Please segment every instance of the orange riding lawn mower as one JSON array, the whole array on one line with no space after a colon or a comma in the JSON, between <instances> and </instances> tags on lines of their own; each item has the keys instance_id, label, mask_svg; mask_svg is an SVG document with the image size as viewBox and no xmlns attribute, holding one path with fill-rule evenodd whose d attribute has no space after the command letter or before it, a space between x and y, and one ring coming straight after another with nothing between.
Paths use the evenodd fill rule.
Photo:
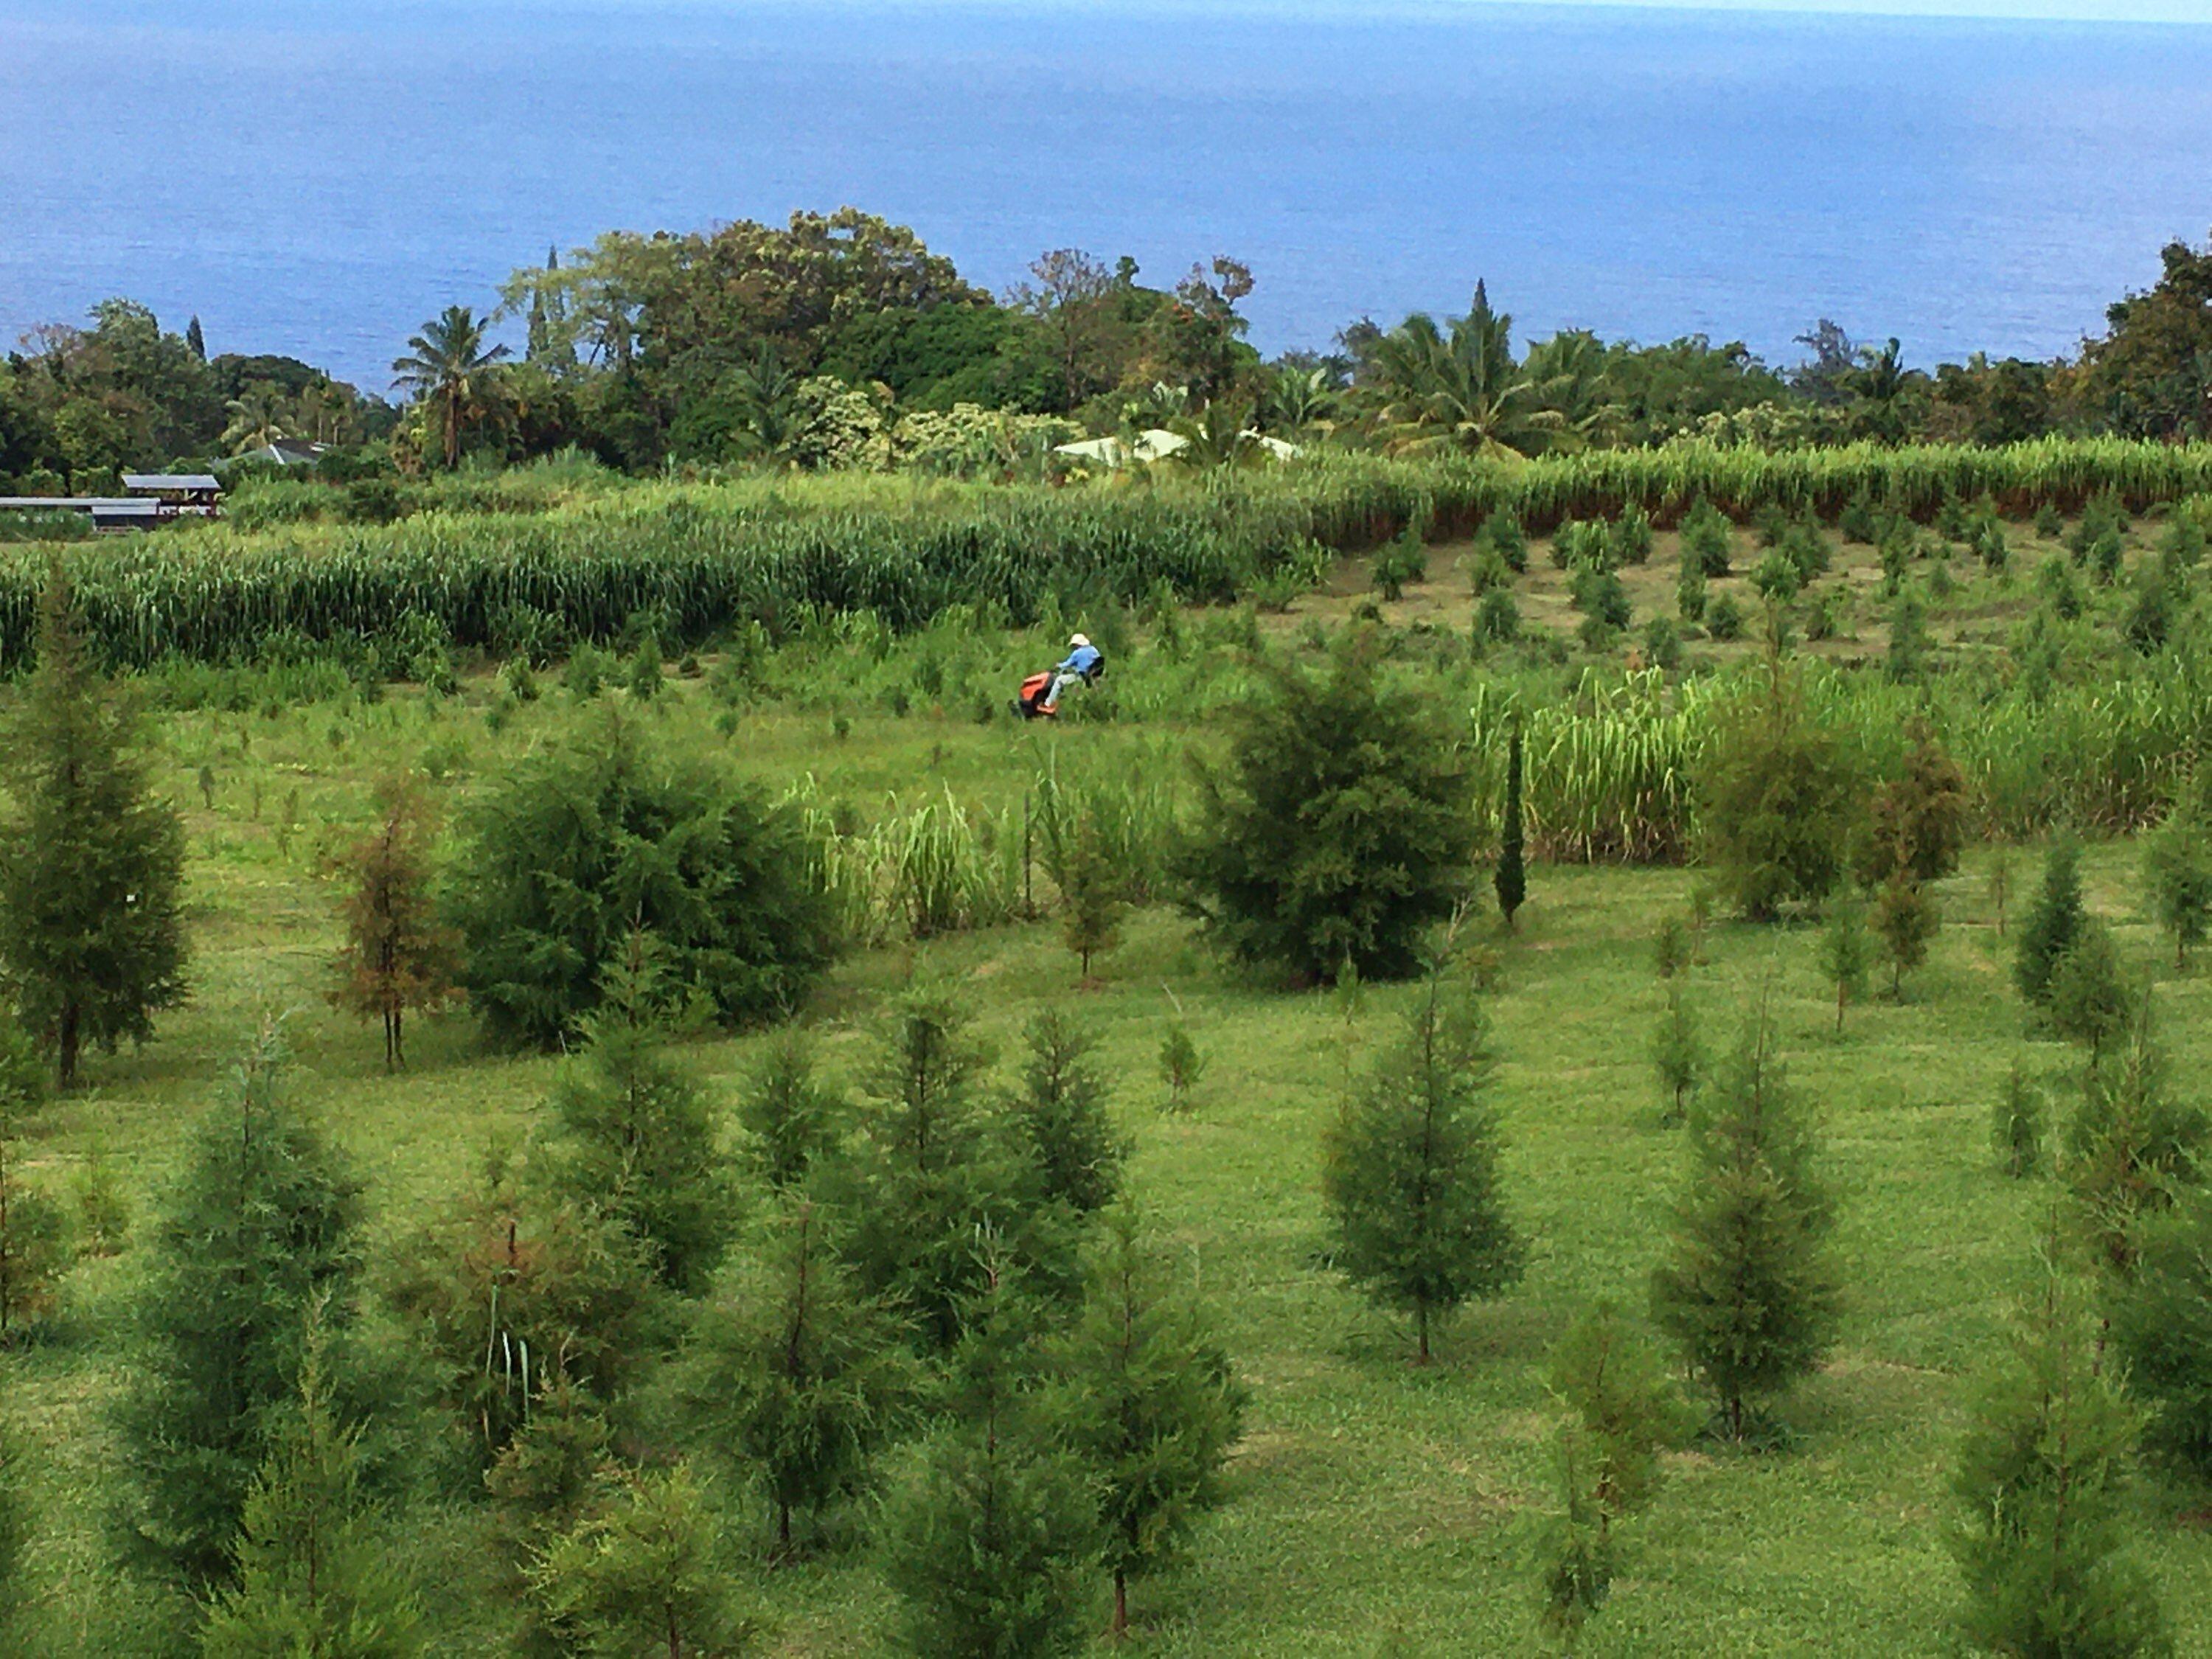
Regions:
<instances>
[{"instance_id":1,"label":"orange riding lawn mower","mask_svg":"<svg viewBox=\"0 0 2212 1659\"><path fill-rule=\"evenodd\" d=\"M1060 671L1055 668L1033 674L1021 681L1012 708L1017 716L1024 720L1055 718L1057 708L1047 705L1045 701ZM1079 674L1085 685L1094 685L1104 676L1105 662L1103 653L1098 653L1091 665Z\"/></svg>"}]
</instances>

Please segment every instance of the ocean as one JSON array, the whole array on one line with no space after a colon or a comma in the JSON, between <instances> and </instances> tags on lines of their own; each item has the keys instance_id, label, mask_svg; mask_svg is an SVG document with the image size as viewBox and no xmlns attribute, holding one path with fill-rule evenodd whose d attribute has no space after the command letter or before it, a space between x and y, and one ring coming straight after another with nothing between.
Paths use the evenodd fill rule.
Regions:
<instances>
[{"instance_id":1,"label":"ocean","mask_svg":"<svg viewBox=\"0 0 2212 1659\"><path fill-rule=\"evenodd\" d=\"M747 3L745 0L0 0L0 336L7 340L117 294L148 302L172 328L198 313L211 350L291 352L380 391L407 335L448 302L489 306L503 274L612 228L685 229L850 203L910 225L975 281L1001 289L1048 246L1130 256L1159 284L1219 252L1247 261L1258 283L1246 307L1261 348L1324 347L1350 321L1462 309L1478 276L1527 337L1574 325L1652 342L1698 331L1791 361L1793 337L1825 315L1862 338L1901 337L1909 360L2070 351L2120 293L2154 281L2161 245L2212 226L2212 27L1974 21L1574 7L1094 3Z\"/></svg>"}]
</instances>

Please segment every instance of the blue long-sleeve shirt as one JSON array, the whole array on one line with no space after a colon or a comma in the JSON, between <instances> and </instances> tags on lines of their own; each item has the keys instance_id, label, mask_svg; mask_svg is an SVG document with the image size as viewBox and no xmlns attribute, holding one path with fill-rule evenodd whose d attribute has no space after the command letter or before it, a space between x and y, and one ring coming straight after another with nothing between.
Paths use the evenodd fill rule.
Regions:
<instances>
[{"instance_id":1,"label":"blue long-sleeve shirt","mask_svg":"<svg viewBox=\"0 0 2212 1659\"><path fill-rule=\"evenodd\" d=\"M1072 672L1087 677L1101 659L1102 653L1094 647L1086 645L1074 649L1065 661L1059 665L1056 672Z\"/></svg>"}]
</instances>

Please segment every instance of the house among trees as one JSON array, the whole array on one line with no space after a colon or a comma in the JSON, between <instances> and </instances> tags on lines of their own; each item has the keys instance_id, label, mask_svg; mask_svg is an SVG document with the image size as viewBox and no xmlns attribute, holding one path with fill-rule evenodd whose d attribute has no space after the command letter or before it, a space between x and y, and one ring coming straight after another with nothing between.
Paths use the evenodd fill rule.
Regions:
<instances>
[{"instance_id":1,"label":"house among trees","mask_svg":"<svg viewBox=\"0 0 2212 1659\"><path fill-rule=\"evenodd\" d=\"M126 474L122 476L126 495L119 497L68 496L0 496L0 513L80 514L88 517L96 532L118 532L152 528L182 517L219 517L222 482L210 474Z\"/></svg>"}]
</instances>

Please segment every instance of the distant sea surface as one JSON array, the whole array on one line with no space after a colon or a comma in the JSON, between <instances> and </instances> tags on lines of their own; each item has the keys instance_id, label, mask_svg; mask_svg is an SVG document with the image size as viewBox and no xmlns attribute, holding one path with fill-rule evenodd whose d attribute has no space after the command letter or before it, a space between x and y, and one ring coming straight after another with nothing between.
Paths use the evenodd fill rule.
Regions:
<instances>
[{"instance_id":1,"label":"distant sea surface","mask_svg":"<svg viewBox=\"0 0 2212 1659\"><path fill-rule=\"evenodd\" d=\"M2212 228L2212 27L1498 6L1211 9L1202 5L748 4L742 0L0 0L0 342L119 294L149 302L173 328L200 314L211 350L292 352L380 391L407 335L449 301L489 306L504 274L611 228L688 229L850 203L906 223L995 290L1048 246L1135 256L1146 280L1168 285L1196 259L1226 252L1252 266L1255 342L1322 347L1353 319L1462 310L1478 276L1527 337L1569 325L1653 341L1700 331L1790 361L1792 337L1826 315L1859 337L1902 337L1910 359L2069 351L2121 292L2154 281L2161 244Z\"/></svg>"}]
</instances>

